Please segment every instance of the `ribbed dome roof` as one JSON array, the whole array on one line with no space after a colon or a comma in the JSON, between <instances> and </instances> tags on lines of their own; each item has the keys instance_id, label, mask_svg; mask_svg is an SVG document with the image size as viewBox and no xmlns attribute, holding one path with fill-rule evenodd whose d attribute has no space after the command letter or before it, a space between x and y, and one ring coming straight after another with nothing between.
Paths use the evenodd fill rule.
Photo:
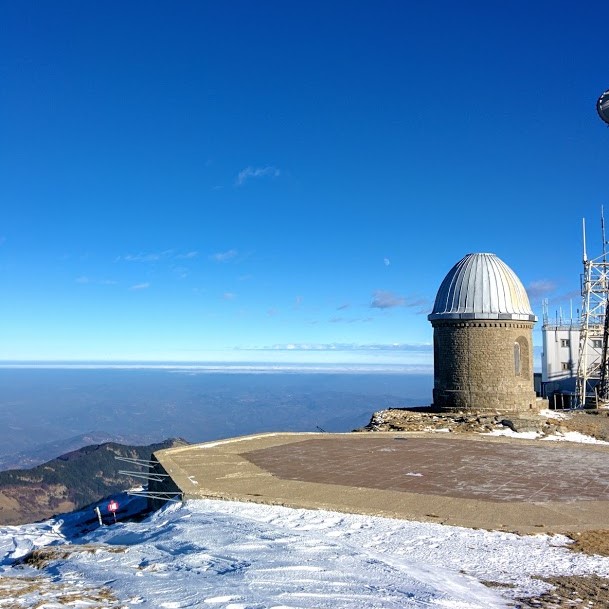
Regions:
<instances>
[{"instance_id":1,"label":"ribbed dome roof","mask_svg":"<svg viewBox=\"0 0 609 609\"><path fill-rule=\"evenodd\" d=\"M459 261L447 274L438 291L432 313L427 317L430 321L442 319L506 319L528 321L536 321L524 287L512 269L495 255L490 253L470 253Z\"/></svg>"}]
</instances>

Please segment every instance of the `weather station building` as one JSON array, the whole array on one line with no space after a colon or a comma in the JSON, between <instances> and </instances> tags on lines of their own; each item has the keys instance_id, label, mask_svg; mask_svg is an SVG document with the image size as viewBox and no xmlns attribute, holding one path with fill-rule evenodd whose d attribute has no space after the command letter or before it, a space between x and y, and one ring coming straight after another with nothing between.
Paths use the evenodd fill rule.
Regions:
<instances>
[{"instance_id":1,"label":"weather station building","mask_svg":"<svg viewBox=\"0 0 609 609\"><path fill-rule=\"evenodd\" d=\"M602 213L601 218L603 248L601 255L590 259L586 252L585 221L583 225L583 271L581 275L581 307L574 320L572 310L569 318L565 319L561 310L557 311L554 319L550 319L548 301L544 302L543 311L541 373L541 391L543 396L548 398L551 407L564 408L596 407L609 401L609 355L608 351L609 323L606 313L609 300L609 253L606 248L607 243L604 228L604 218Z\"/></svg>"},{"instance_id":2,"label":"weather station building","mask_svg":"<svg viewBox=\"0 0 609 609\"><path fill-rule=\"evenodd\" d=\"M432 312L428 317L433 327L434 363L433 407L439 410L461 410L521 412L538 410L538 402L533 385L533 353L532 330L537 318L532 311L525 288L512 269L493 253L470 253L455 264L440 285Z\"/></svg>"},{"instance_id":3,"label":"weather station building","mask_svg":"<svg viewBox=\"0 0 609 609\"><path fill-rule=\"evenodd\" d=\"M543 397L548 397L551 407L571 407L575 398L581 331L581 321L571 319L567 320L558 315L553 319L549 318L546 306L544 308L542 332L541 375L541 390ZM588 341L586 347L590 361L599 359L602 349L601 327L596 336Z\"/></svg>"}]
</instances>

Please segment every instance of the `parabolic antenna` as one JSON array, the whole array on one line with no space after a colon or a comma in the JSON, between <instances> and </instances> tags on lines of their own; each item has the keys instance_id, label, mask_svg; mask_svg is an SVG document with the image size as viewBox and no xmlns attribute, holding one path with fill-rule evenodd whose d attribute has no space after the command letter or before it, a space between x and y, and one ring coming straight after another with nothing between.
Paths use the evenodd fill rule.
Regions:
<instances>
[{"instance_id":1,"label":"parabolic antenna","mask_svg":"<svg viewBox=\"0 0 609 609\"><path fill-rule=\"evenodd\" d=\"M606 90L599 98L597 102L597 111L600 117L605 123L609 124L609 90Z\"/></svg>"}]
</instances>

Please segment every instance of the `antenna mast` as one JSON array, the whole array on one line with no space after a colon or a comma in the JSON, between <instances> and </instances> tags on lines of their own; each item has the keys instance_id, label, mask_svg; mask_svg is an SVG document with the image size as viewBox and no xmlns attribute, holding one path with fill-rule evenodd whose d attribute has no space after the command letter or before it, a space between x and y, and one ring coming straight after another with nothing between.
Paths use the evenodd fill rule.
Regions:
<instances>
[{"instance_id":1,"label":"antenna mast","mask_svg":"<svg viewBox=\"0 0 609 609\"><path fill-rule=\"evenodd\" d=\"M585 408L587 399L594 398L598 407L599 401L609 403L609 314L609 265L607 261L607 245L604 218L604 207L601 208L602 253L600 257L588 260L586 248L585 218L582 222L583 246L583 273L581 280L582 305L576 388L576 407ZM598 98L596 109L601 120L609 125L609 89Z\"/></svg>"},{"instance_id":2,"label":"antenna mast","mask_svg":"<svg viewBox=\"0 0 609 609\"><path fill-rule=\"evenodd\" d=\"M601 207L601 222L602 244L602 254L603 262L606 262L606 240L605 235L604 212L604 208L602 204Z\"/></svg>"},{"instance_id":3,"label":"antenna mast","mask_svg":"<svg viewBox=\"0 0 609 609\"><path fill-rule=\"evenodd\" d=\"M585 263L587 262L586 243L586 229L585 218L582 218L582 229L583 249L583 262Z\"/></svg>"}]
</instances>

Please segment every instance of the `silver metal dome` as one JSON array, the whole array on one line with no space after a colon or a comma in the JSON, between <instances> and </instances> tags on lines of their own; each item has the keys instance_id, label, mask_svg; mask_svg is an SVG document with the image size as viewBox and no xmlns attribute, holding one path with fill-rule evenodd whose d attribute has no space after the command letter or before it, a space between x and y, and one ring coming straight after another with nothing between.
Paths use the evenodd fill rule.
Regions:
<instances>
[{"instance_id":1,"label":"silver metal dome","mask_svg":"<svg viewBox=\"0 0 609 609\"><path fill-rule=\"evenodd\" d=\"M525 288L512 269L494 254L488 253L470 253L459 261L447 274L438 291L432 313L427 317L430 321L444 319L497 319L529 321L536 321Z\"/></svg>"}]
</instances>

